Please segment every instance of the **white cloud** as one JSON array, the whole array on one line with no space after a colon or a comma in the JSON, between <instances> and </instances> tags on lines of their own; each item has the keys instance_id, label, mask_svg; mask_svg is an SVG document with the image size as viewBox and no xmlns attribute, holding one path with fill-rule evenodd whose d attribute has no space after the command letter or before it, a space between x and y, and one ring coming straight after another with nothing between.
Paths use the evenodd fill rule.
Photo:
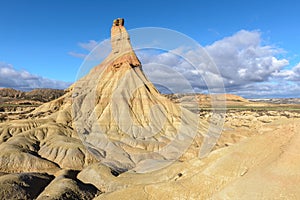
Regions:
<instances>
[{"instance_id":1,"label":"white cloud","mask_svg":"<svg viewBox=\"0 0 300 200\"><path fill-rule=\"evenodd\" d=\"M289 64L288 60L284 59L280 59L276 58L276 54L280 53L282 50L268 45L261 45L261 35L259 31L250 31L242 30L231 36L223 39L216 42L211 45L204 47L217 65L226 85L229 86L230 80L233 85L243 85L257 82L261 82L266 81L271 77L273 73L280 70Z\"/></svg>"},{"instance_id":2,"label":"white cloud","mask_svg":"<svg viewBox=\"0 0 300 200\"><path fill-rule=\"evenodd\" d=\"M98 44L98 42L94 40L90 40L87 42L79 42L78 45L83 51L84 49L84 53L80 53L72 51L67 53L72 56L83 59L88 58L89 60L96 61L100 61L107 57L111 50L110 40L108 39L107 39L100 42Z\"/></svg>"},{"instance_id":3,"label":"white cloud","mask_svg":"<svg viewBox=\"0 0 300 200\"><path fill-rule=\"evenodd\" d=\"M281 49L272 45L263 44L263 40L260 31L255 30L253 31L241 30L231 36L222 39L204 47L202 50L187 49L183 46L168 52L159 51L154 53L149 50L140 50L136 52L143 64L144 70L150 80L165 86L172 91L176 91L181 90L186 92L190 90L187 84L183 84L183 76L196 91L202 92L208 89L214 92L220 92L221 85L222 80L227 92L245 96L261 96L265 95L269 96L276 95L292 95L299 91L300 86L300 64L289 70L284 69L289 65L289 60L280 57L284 51ZM208 65L208 60L199 63L199 57L204 57L205 51L209 55L216 65L217 69L212 68L212 65ZM96 44L93 39L86 43L79 43L80 47L86 50L92 50ZM97 57L101 52L96 53L98 48L92 52ZM196 63L200 64L195 67L190 63ZM110 46L109 40L104 45ZM107 49L106 56L111 48L104 48ZM74 55L72 56L83 57L83 55ZM152 66L157 65L157 68Z\"/></svg>"},{"instance_id":4,"label":"white cloud","mask_svg":"<svg viewBox=\"0 0 300 200\"><path fill-rule=\"evenodd\" d=\"M281 78L286 80L288 81L292 81L299 82L298 84L300 84L300 64L299 62L297 65L290 69L287 69L279 71L274 73L273 76L277 78Z\"/></svg>"},{"instance_id":5,"label":"white cloud","mask_svg":"<svg viewBox=\"0 0 300 200\"><path fill-rule=\"evenodd\" d=\"M293 82L283 81L279 81L277 82L267 82L251 84L248 85L243 87L239 87L238 89L232 89L231 93L243 96L249 98L257 98L262 97L260 98L275 97L298 97L299 99L300 89L300 85Z\"/></svg>"},{"instance_id":6,"label":"white cloud","mask_svg":"<svg viewBox=\"0 0 300 200\"><path fill-rule=\"evenodd\" d=\"M72 52L68 52L68 54L74 57L80 58L83 59L88 55L83 53L78 53L74 52L70 51Z\"/></svg>"},{"instance_id":7,"label":"white cloud","mask_svg":"<svg viewBox=\"0 0 300 200\"><path fill-rule=\"evenodd\" d=\"M269 95L267 96L278 95L292 95L300 89L299 85L292 83L285 83L283 79L275 80L279 73L286 80L293 81L300 80L300 64L295 67L291 70L283 70L290 62L286 59L280 59L276 56L284 51L283 50L269 45L263 45L260 31L250 31L242 30L231 36L225 38L203 48L215 63L218 69L216 70L205 64L199 65L197 69L191 65L179 58L174 53L178 53L186 59L192 61L200 58L195 58L195 54L192 50L185 52L182 47L169 52L167 52L157 55L138 54L143 63L158 63L163 64L182 74L190 83L193 87L202 90L209 88L210 91L219 92L218 87L222 86L219 81L223 80L225 86L226 92L242 95L247 97ZM170 82L169 77L162 79L166 82ZM152 76L151 71L147 71L148 76ZM175 88L181 83L179 81L176 87L176 83L172 86ZM201 56L201 52L198 54Z\"/></svg>"},{"instance_id":8,"label":"white cloud","mask_svg":"<svg viewBox=\"0 0 300 200\"><path fill-rule=\"evenodd\" d=\"M291 75L286 79L294 81L300 81L300 64L299 62L297 66L296 64L295 68L294 66L291 71L292 71Z\"/></svg>"},{"instance_id":9,"label":"white cloud","mask_svg":"<svg viewBox=\"0 0 300 200\"><path fill-rule=\"evenodd\" d=\"M64 89L70 86L70 83L67 83L62 81L54 80L46 78L36 75L30 73L30 72L23 70L16 70L12 65L0 62L0 87L5 87L18 89L23 90L28 90L36 88L51 88Z\"/></svg>"},{"instance_id":10,"label":"white cloud","mask_svg":"<svg viewBox=\"0 0 300 200\"><path fill-rule=\"evenodd\" d=\"M89 41L85 43L83 42L78 43L79 46L84 49L88 51L92 51L98 44L98 42L94 40L89 40Z\"/></svg>"},{"instance_id":11,"label":"white cloud","mask_svg":"<svg viewBox=\"0 0 300 200\"><path fill-rule=\"evenodd\" d=\"M87 42L80 42L79 41L78 46L86 51L89 52L88 53L80 53L72 51L70 52L68 52L68 54L74 57L80 58L84 59L87 56L90 51L91 52L98 44L98 42L94 40L90 40Z\"/></svg>"}]
</instances>

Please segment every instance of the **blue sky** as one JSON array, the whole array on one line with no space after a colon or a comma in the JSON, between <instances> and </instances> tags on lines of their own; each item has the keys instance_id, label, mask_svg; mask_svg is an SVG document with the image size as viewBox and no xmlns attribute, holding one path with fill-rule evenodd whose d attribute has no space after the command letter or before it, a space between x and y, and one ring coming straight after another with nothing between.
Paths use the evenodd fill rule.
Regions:
<instances>
[{"instance_id":1,"label":"blue sky","mask_svg":"<svg viewBox=\"0 0 300 200\"><path fill-rule=\"evenodd\" d=\"M31 87L65 87L69 83L75 81L77 72L83 60L79 55L88 53L94 45L95 41L101 41L108 38L112 20L118 17L126 18L125 25L127 29L143 27L162 27L172 29L184 33L209 49L213 55L220 56L214 50L228 41L235 41L239 38L259 40L258 48L254 49L259 51L265 47L273 48L268 53L268 57L275 57L278 62L282 61L280 67L263 74L262 80L238 80L234 86L226 85L228 92L250 97L278 96L283 97L300 97L300 64L300 49L299 40L300 30L298 13L300 4L297 0L274 1L268 0L257 1L243 0L191 0L139 1L135 0L121 1L117 0L111 1L92 0L88 1L74 0L26 0L0 0L0 87L13 87L23 89L27 89ZM245 69L237 68L241 75L245 73ZM235 70L232 68L223 68L219 70ZM265 87L266 93L258 93ZM225 63L228 61L219 59L219 62ZM29 79L31 80L22 82L22 79ZM224 56L230 60L229 55Z\"/></svg>"}]
</instances>

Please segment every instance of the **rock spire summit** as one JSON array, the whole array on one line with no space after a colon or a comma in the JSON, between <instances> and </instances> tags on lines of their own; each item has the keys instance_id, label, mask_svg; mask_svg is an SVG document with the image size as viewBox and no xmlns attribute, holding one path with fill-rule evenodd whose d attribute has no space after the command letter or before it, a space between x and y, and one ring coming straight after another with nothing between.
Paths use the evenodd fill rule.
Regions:
<instances>
[{"instance_id":1,"label":"rock spire summit","mask_svg":"<svg viewBox=\"0 0 300 200\"><path fill-rule=\"evenodd\" d=\"M113 24L111 30L111 41L112 51L110 56L112 56L114 61L113 66L117 68L121 66L124 62L128 62L132 67L136 67L141 65L141 64L133 50L132 46L131 46L129 34L127 32L124 26L124 19L122 18L118 18L113 21Z\"/></svg>"}]
</instances>

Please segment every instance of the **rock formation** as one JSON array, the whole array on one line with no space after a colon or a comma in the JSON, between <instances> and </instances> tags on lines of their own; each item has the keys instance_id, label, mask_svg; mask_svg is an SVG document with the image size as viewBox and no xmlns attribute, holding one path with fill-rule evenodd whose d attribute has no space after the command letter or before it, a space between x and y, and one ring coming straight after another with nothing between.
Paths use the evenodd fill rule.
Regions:
<instances>
[{"instance_id":1,"label":"rock formation","mask_svg":"<svg viewBox=\"0 0 300 200\"><path fill-rule=\"evenodd\" d=\"M9 101L23 100L27 100L36 101L36 103L47 102L55 99L63 95L64 94L64 90L54 89L34 89L30 91L26 92L21 91L10 88L0 88L0 103L3 102L7 102L14 103Z\"/></svg>"},{"instance_id":2,"label":"rock formation","mask_svg":"<svg viewBox=\"0 0 300 200\"><path fill-rule=\"evenodd\" d=\"M0 122L9 120L25 118L24 114L29 113L35 109L35 108L44 103L47 102L51 101L61 96L65 93L64 90L52 89L35 89L31 91L26 92L13 89L9 88L0 88Z\"/></svg>"},{"instance_id":3,"label":"rock formation","mask_svg":"<svg viewBox=\"0 0 300 200\"><path fill-rule=\"evenodd\" d=\"M131 46L129 36L125 28L123 19L115 19L111 31L112 52L102 63L94 67L90 72L67 89L64 95L35 109L29 113L24 113L21 120L10 120L0 123L0 196L5 199L181 199L300 199L298 186L300 182L299 161L299 151L300 114L295 112L279 111L256 112L252 111L237 111L226 114L227 120L223 130L223 134L213 152L206 157L199 158L199 154L206 155L213 147L214 142L217 138L207 121L212 121L211 113L207 112L199 115L181 107L168 98L159 93L143 72L141 64ZM234 96L227 96L232 102L249 103L247 100ZM187 102L189 96L180 99ZM197 99L201 102L202 96Z\"/></svg>"},{"instance_id":4,"label":"rock formation","mask_svg":"<svg viewBox=\"0 0 300 200\"><path fill-rule=\"evenodd\" d=\"M198 116L185 109L178 106L164 96L160 94L151 82L147 78L143 72L141 64L131 46L129 36L123 25L124 23L123 19L116 19L111 30L111 38L112 50L109 56L98 66L91 70L89 74L74 84L74 91L77 95L73 99L73 112L74 118L73 125L90 151L101 161L116 171L121 172L135 168L136 171L142 170L144 172L151 169L152 164L154 169L160 162L168 163L178 159L191 145L195 136L199 139L205 135L207 131L207 125L204 121L200 122ZM148 170L138 165L148 165Z\"/></svg>"}]
</instances>

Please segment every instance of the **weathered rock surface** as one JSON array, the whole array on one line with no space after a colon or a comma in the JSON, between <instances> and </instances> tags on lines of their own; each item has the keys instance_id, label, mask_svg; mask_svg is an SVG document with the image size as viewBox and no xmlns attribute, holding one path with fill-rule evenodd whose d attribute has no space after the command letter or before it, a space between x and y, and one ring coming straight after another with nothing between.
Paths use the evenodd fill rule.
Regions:
<instances>
[{"instance_id":1,"label":"weathered rock surface","mask_svg":"<svg viewBox=\"0 0 300 200\"><path fill-rule=\"evenodd\" d=\"M11 101L16 102L16 100L30 100L38 102L47 102L56 99L61 96L65 93L63 90L55 89L36 89L26 92L21 91L10 88L0 88L0 103L4 102L8 102Z\"/></svg>"},{"instance_id":2,"label":"weathered rock surface","mask_svg":"<svg viewBox=\"0 0 300 200\"><path fill-rule=\"evenodd\" d=\"M96 187L90 184L86 184L77 179L76 176L78 172L74 171L66 171L64 170L58 173L57 176L44 190L37 198L37 200L51 200L58 199L62 200L75 199L86 200L93 199L93 198L101 193Z\"/></svg>"},{"instance_id":3,"label":"weathered rock surface","mask_svg":"<svg viewBox=\"0 0 300 200\"><path fill-rule=\"evenodd\" d=\"M0 124L0 195L2 199L174 199L300 199L299 187L300 181L300 136L300 115L297 111L275 110L266 111L244 110L235 110L215 116L208 109L193 113L178 104L191 106L189 94L176 99L171 96L166 97L161 95L143 73L141 64L131 47L129 36L125 28L123 19L116 19L111 30L112 53L100 64L92 69L90 73L71 86L63 96L42 105L30 112L20 114L21 120L8 119ZM218 124L218 118L227 117L222 131L222 135L214 149L207 157L199 158L199 151L206 153L214 146L203 145L213 132L209 132L208 124ZM254 105L244 99L233 95L227 95L226 99L233 105ZM211 101L207 96L198 95L197 100L200 104ZM220 101L222 96L214 96L215 101ZM14 91L9 91L14 95L21 95Z\"/></svg>"},{"instance_id":4,"label":"weathered rock surface","mask_svg":"<svg viewBox=\"0 0 300 200\"><path fill-rule=\"evenodd\" d=\"M145 168L142 169L139 165L148 165L148 170L151 170L151 165L145 164L146 163L162 161L171 162L181 157L181 153L185 151L193 142L193 138L198 137L198 140L203 140L203 137L207 135L207 130L208 124L203 120L201 121L197 115L175 104L167 98L159 93L152 83L149 81L143 72L141 64L131 46L129 36L125 28L123 19L115 20L111 30L111 38L112 50L110 54L100 65L95 67L88 75L74 84L73 92L77 94L73 99L74 120L73 125L76 130L84 139L85 143L97 156L99 160L118 172L123 172L133 168L137 171L143 170L145 172ZM203 154L209 152L209 148L200 145Z\"/></svg>"},{"instance_id":5,"label":"weathered rock surface","mask_svg":"<svg viewBox=\"0 0 300 200\"><path fill-rule=\"evenodd\" d=\"M21 119L25 119L27 114L31 112L37 107L45 102L51 101L63 95L65 92L64 90L52 89L35 89L29 92L25 92L9 88L0 88L0 122L3 122L11 120Z\"/></svg>"},{"instance_id":6,"label":"weathered rock surface","mask_svg":"<svg viewBox=\"0 0 300 200\"><path fill-rule=\"evenodd\" d=\"M161 172L155 172L147 177L132 178L137 175L132 175L128 172L121 175L128 176L128 180L137 180L138 183L100 196L95 199L117 199L121 197L125 199L228 199L297 199L300 195L297 186L300 180L299 165L299 151L300 143L298 142L300 130L299 119L294 121L286 120L281 121L279 127L277 122L267 126L279 128L262 132L259 136L252 137L233 146L214 151L206 158L201 160L197 159L193 159L179 164L170 166L165 174L170 174L175 170L178 175L171 178L165 176L166 180L155 180L156 175ZM147 182L150 178L153 182L151 183ZM145 183L141 184L144 179Z\"/></svg>"},{"instance_id":7,"label":"weathered rock surface","mask_svg":"<svg viewBox=\"0 0 300 200\"><path fill-rule=\"evenodd\" d=\"M0 195L1 199L18 199L27 200L35 199L44 189L52 180L54 177L46 174L32 173L19 173L14 174L9 174L1 175L0 178Z\"/></svg>"}]
</instances>

